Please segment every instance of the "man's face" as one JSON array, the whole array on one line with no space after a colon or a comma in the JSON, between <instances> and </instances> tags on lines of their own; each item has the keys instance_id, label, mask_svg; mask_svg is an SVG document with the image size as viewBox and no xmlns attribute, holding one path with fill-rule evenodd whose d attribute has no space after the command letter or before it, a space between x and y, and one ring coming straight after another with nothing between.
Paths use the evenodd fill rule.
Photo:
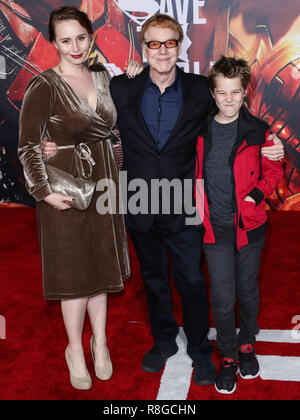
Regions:
<instances>
[{"instance_id":1,"label":"man's face","mask_svg":"<svg viewBox=\"0 0 300 420\"><path fill-rule=\"evenodd\" d=\"M218 114L219 118L219 122L224 123L228 123L233 121L238 118L240 107L241 109L246 92L242 86L240 78L233 78L229 79L220 74L215 79L215 87L212 93L213 96L219 109L219 113Z\"/></svg>"},{"instance_id":2,"label":"man's face","mask_svg":"<svg viewBox=\"0 0 300 420\"><path fill-rule=\"evenodd\" d=\"M167 48L163 43L159 49L151 49L143 42L143 52L149 63L151 71L161 75L165 74L169 74L175 70L176 63L181 50L181 46L179 43L177 47L171 48ZM146 30L144 37L144 42L154 41L158 41L163 42L170 40L179 40L179 34L173 30L168 28L161 28L152 26Z\"/></svg>"}]
</instances>

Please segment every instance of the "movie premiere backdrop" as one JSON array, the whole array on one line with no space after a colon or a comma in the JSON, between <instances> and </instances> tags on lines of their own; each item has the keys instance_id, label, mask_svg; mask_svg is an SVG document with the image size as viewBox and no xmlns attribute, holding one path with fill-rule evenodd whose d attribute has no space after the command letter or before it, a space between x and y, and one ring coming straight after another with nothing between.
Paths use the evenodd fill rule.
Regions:
<instances>
[{"instance_id":1,"label":"movie premiere backdrop","mask_svg":"<svg viewBox=\"0 0 300 420\"><path fill-rule=\"evenodd\" d=\"M18 119L25 88L30 78L42 71L57 64L58 58L55 48L47 41L47 25L50 11L64 5L73 5L85 11L93 23L95 38L89 61L102 61L113 76L121 74L130 59L144 62L139 41L139 34L142 24L155 13L166 13L178 20L182 26L185 37L178 65L188 72L206 75L212 63L222 54L245 57L251 65L253 77L247 96L247 103L252 113L267 122L271 128L284 142L286 154L284 161L285 177L267 204L271 209L300 210L300 93L299 89L300 73L300 0L293 0L135 0L0 0L0 202L2 206L34 205L33 199L25 192L22 170L16 152L18 137Z\"/></svg>"}]
</instances>

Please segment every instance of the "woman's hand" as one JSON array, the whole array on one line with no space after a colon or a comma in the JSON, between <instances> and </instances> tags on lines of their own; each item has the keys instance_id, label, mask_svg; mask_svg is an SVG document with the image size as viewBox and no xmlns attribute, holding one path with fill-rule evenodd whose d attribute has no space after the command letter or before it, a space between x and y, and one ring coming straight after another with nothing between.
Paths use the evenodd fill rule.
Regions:
<instances>
[{"instance_id":1,"label":"woman's hand","mask_svg":"<svg viewBox=\"0 0 300 420\"><path fill-rule=\"evenodd\" d=\"M65 210L69 209L73 207L72 205L73 197L65 195L58 193L52 193L44 198L44 201L50 205L54 208L58 210Z\"/></svg>"},{"instance_id":2,"label":"woman's hand","mask_svg":"<svg viewBox=\"0 0 300 420\"><path fill-rule=\"evenodd\" d=\"M140 73L143 69L143 65L137 61L131 60L125 68L126 69L124 69L128 78L133 78Z\"/></svg>"}]
</instances>

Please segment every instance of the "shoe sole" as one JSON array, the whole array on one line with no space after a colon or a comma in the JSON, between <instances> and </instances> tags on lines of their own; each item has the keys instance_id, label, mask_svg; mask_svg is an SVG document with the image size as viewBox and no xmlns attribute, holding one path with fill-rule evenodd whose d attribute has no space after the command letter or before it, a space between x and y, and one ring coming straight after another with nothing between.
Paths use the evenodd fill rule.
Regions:
<instances>
[{"instance_id":1,"label":"shoe sole","mask_svg":"<svg viewBox=\"0 0 300 420\"><path fill-rule=\"evenodd\" d=\"M240 370L240 368L238 372L239 374L243 379L248 380L254 379L260 376L260 368L258 371L256 375L247 375L243 376Z\"/></svg>"},{"instance_id":2,"label":"shoe sole","mask_svg":"<svg viewBox=\"0 0 300 420\"><path fill-rule=\"evenodd\" d=\"M156 370L157 369L153 369L149 367L145 366L144 367L142 364L141 369L144 371L148 373L156 373L160 372L164 367L165 365L165 363L162 367Z\"/></svg>"},{"instance_id":3,"label":"shoe sole","mask_svg":"<svg viewBox=\"0 0 300 420\"><path fill-rule=\"evenodd\" d=\"M228 395L233 394L236 390L236 384L235 382L234 387L231 391L223 390L219 390L216 385L215 383L215 388L217 392L221 394Z\"/></svg>"},{"instance_id":4,"label":"shoe sole","mask_svg":"<svg viewBox=\"0 0 300 420\"><path fill-rule=\"evenodd\" d=\"M178 347L175 352L170 355L166 357L165 358L164 364L158 369L154 369L148 366L146 366L142 364L141 367L142 370L148 373L157 373L161 371L165 366L166 363L169 358L173 356L178 352Z\"/></svg>"},{"instance_id":5,"label":"shoe sole","mask_svg":"<svg viewBox=\"0 0 300 420\"><path fill-rule=\"evenodd\" d=\"M213 385L215 383L215 379L211 380L207 380L197 381L194 380L194 383L199 386Z\"/></svg>"}]
</instances>

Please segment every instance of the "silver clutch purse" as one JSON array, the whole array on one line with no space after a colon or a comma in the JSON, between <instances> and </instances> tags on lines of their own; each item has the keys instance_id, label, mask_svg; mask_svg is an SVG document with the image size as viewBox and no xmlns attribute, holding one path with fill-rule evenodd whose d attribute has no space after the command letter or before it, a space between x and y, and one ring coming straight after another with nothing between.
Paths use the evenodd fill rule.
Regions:
<instances>
[{"instance_id":1,"label":"silver clutch purse","mask_svg":"<svg viewBox=\"0 0 300 420\"><path fill-rule=\"evenodd\" d=\"M53 192L71 196L76 200L72 202L72 207L73 207L79 210L86 210L90 205L95 188L96 182L89 180L81 178L76 178L72 175L66 172L54 167L50 165L46 165L46 170L48 177L48 181L51 186Z\"/></svg>"}]
</instances>

